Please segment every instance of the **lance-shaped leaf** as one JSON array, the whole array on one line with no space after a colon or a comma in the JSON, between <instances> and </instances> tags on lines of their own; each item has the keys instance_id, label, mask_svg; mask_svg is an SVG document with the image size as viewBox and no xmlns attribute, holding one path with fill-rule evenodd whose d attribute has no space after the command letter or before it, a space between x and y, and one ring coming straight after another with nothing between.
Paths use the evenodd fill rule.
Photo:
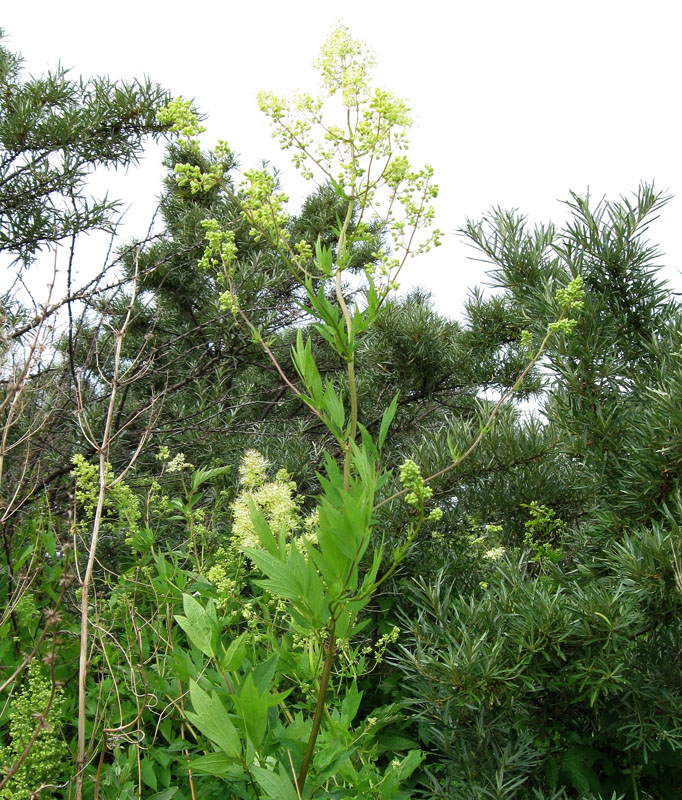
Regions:
<instances>
[{"instance_id":1,"label":"lance-shaped leaf","mask_svg":"<svg viewBox=\"0 0 682 800\"><path fill-rule=\"evenodd\" d=\"M396 412L399 393L396 393L387 409L384 412L380 426L377 442L377 446L379 450L383 447L388 431Z\"/></svg>"},{"instance_id":2,"label":"lance-shaped leaf","mask_svg":"<svg viewBox=\"0 0 682 800\"><path fill-rule=\"evenodd\" d=\"M274 557L278 557L280 553L273 533L263 513L256 503L250 497L249 501L250 517L253 524L260 543L263 548Z\"/></svg>"},{"instance_id":3,"label":"lance-shaped leaf","mask_svg":"<svg viewBox=\"0 0 682 800\"><path fill-rule=\"evenodd\" d=\"M236 639L231 642L229 646L225 649L220 658L220 663L223 670L227 672L237 670L241 665L246 653L246 640L247 632L245 631Z\"/></svg>"},{"instance_id":4,"label":"lance-shaped leaf","mask_svg":"<svg viewBox=\"0 0 682 800\"><path fill-rule=\"evenodd\" d=\"M242 780L246 778L244 771L241 767L235 764L234 761L221 751L205 755L191 760L188 764L194 773L201 774L205 774L225 778L229 777L238 780Z\"/></svg>"},{"instance_id":5,"label":"lance-shaped leaf","mask_svg":"<svg viewBox=\"0 0 682 800\"><path fill-rule=\"evenodd\" d=\"M309 400L311 400L315 408L320 408L322 404L322 398L323 394L322 381L320 374L313 358L310 339L304 343L300 330L297 335L296 343L291 352L292 361L298 373L304 382L309 395Z\"/></svg>"},{"instance_id":6,"label":"lance-shaped leaf","mask_svg":"<svg viewBox=\"0 0 682 800\"><path fill-rule=\"evenodd\" d=\"M259 749L267 731L268 711L269 705L267 693L259 693L254 681L252 674L249 674L239 687L238 694L232 698L236 711L243 721L246 734L255 748Z\"/></svg>"}]
</instances>

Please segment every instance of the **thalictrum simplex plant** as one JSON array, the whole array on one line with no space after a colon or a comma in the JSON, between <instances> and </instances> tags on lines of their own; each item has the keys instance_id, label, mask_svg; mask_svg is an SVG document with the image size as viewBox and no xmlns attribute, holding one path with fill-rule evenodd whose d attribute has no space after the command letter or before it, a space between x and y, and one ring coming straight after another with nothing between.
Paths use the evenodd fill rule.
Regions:
<instances>
[{"instance_id":1,"label":"thalictrum simplex plant","mask_svg":"<svg viewBox=\"0 0 682 800\"><path fill-rule=\"evenodd\" d=\"M361 422L356 375L356 352L386 303L408 258L423 254L439 243L440 231L433 227L435 187L432 168L413 169L406 155L411 116L405 101L371 84L374 61L367 48L340 25L328 38L316 63L323 88L319 95L299 93L287 99L265 91L259 95L259 106L270 120L276 137L304 178L332 186L340 205L331 245L293 240L284 196L274 175L266 170L248 170L236 193L253 238L271 243L300 285L309 333L299 330L290 353L297 380L291 379L238 297L239 271L235 233L212 219L203 220L207 244L201 265L217 272L223 289L219 302L226 313L266 350L281 378L325 427L336 446L324 453L312 535L295 537L291 524L279 524L254 501L249 508L256 546L240 544L252 575L252 594L259 591L286 612L290 634L309 643L308 693L285 688L284 668L289 656L271 635L266 662L255 663L244 633L225 645L215 604L186 595L184 613L178 619L189 639L214 665L190 685L193 710L186 717L217 750L193 762L193 768L229 779L235 796L302 799L323 788L328 796L399 797L401 785L423 758L418 750L379 767L373 740L381 713L353 729L361 694L338 666L338 653L365 625L359 616L385 580L397 569L425 522L441 517L440 508L426 509L433 492L414 462L406 459L400 470L401 490L390 498L378 499L390 476L381 463L381 452L397 407L397 395L387 406L374 436ZM400 496L415 510L407 530L391 534L390 546L374 527L377 506ZM161 115L190 150L197 152L200 129L190 103L176 99ZM186 163L176 167L176 180L197 195L223 185L219 169L206 174ZM313 341L323 340L347 369L343 385L322 376L313 351ZM570 331L569 310L580 306L581 286L577 282L559 298L559 320L548 333ZM358 280L356 252L380 230L383 244L361 268L362 286L349 301L347 285ZM468 451L454 455L452 468L475 448L494 420L499 404ZM546 337L517 382L516 389L543 349Z\"/></svg>"}]
</instances>

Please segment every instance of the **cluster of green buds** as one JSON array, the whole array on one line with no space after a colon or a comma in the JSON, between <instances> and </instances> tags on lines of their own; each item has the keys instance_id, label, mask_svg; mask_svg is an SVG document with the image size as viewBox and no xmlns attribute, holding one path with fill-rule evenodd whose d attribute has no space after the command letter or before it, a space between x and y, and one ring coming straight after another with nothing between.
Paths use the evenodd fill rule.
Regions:
<instances>
[{"instance_id":1,"label":"cluster of green buds","mask_svg":"<svg viewBox=\"0 0 682 800\"><path fill-rule=\"evenodd\" d=\"M578 320L565 316L569 313L583 309L585 293L582 276L578 275L563 289L556 290L556 299L561 309L561 315L559 319L549 324L549 331L553 333L563 333L568 335L574 330Z\"/></svg>"},{"instance_id":2,"label":"cluster of green buds","mask_svg":"<svg viewBox=\"0 0 682 800\"><path fill-rule=\"evenodd\" d=\"M404 499L406 503L413 506L417 506L424 503L424 501L431 498L433 494L431 487L426 486L420 472L419 468L413 460L407 458L400 468L400 481L402 486L407 492Z\"/></svg>"},{"instance_id":3,"label":"cluster of green buds","mask_svg":"<svg viewBox=\"0 0 682 800\"><path fill-rule=\"evenodd\" d=\"M400 481L403 489L407 492L404 499L407 504L423 510L426 501L432 498L433 494L432 488L425 484L419 468L415 462L410 459L406 459L400 467ZM442 517L444 512L439 508L432 509L427 518L432 521L439 521Z\"/></svg>"},{"instance_id":4,"label":"cluster of green buds","mask_svg":"<svg viewBox=\"0 0 682 800\"><path fill-rule=\"evenodd\" d=\"M196 156L200 156L200 135L207 130L201 123L190 101L177 97L172 100L158 112L157 117L160 123L169 126L169 131L177 135L179 143L182 147ZM189 186L192 194L206 193L223 184L227 169L225 165L231 158L231 153L226 141L219 140L213 152L216 162L207 171L195 164L187 163L177 163L174 168L177 184L182 187Z\"/></svg>"},{"instance_id":5,"label":"cluster of green buds","mask_svg":"<svg viewBox=\"0 0 682 800\"><path fill-rule=\"evenodd\" d=\"M199 267L203 269L228 271L230 266L237 256L237 251L234 232L222 230L216 219L203 219L200 223L205 232L207 244L204 254L198 263Z\"/></svg>"},{"instance_id":6,"label":"cluster of green buds","mask_svg":"<svg viewBox=\"0 0 682 800\"><path fill-rule=\"evenodd\" d=\"M583 308L585 294L582 275L578 275L567 285L565 289L559 289L556 293L556 298L562 309L571 310L579 310Z\"/></svg>"},{"instance_id":7,"label":"cluster of green buds","mask_svg":"<svg viewBox=\"0 0 682 800\"><path fill-rule=\"evenodd\" d=\"M176 133L180 139L184 141L184 145L194 152L199 153L199 136L207 129L200 125L198 116L193 109L190 101L177 97L170 101L164 108L160 109L157 115L159 122L164 125L169 125L170 133Z\"/></svg>"},{"instance_id":8,"label":"cluster of green buds","mask_svg":"<svg viewBox=\"0 0 682 800\"><path fill-rule=\"evenodd\" d=\"M9 764L23 759L8 785L0 794L3 800L28 800L37 795L34 791L37 786L61 783L64 776L64 766L67 749L61 731L61 714L64 703L64 693L62 688L53 688L51 680L38 658L34 658L29 664L27 678L22 692L14 699L9 712L9 729L10 741L2 754ZM34 737L33 745L25 756L25 749Z\"/></svg>"},{"instance_id":9,"label":"cluster of green buds","mask_svg":"<svg viewBox=\"0 0 682 800\"><path fill-rule=\"evenodd\" d=\"M520 345L521 349L525 352L530 353L532 346L532 334L529 330L525 329L521 331L520 338Z\"/></svg>"},{"instance_id":10,"label":"cluster of green buds","mask_svg":"<svg viewBox=\"0 0 682 800\"><path fill-rule=\"evenodd\" d=\"M289 199L287 195L278 191L278 184L275 176L264 170L251 169L244 173L245 179L240 186L240 199L242 208L247 218L251 222L250 234L257 242L265 236L274 244L278 245L286 243L290 237L286 227L289 220L289 215L286 209L286 205Z\"/></svg>"}]
</instances>

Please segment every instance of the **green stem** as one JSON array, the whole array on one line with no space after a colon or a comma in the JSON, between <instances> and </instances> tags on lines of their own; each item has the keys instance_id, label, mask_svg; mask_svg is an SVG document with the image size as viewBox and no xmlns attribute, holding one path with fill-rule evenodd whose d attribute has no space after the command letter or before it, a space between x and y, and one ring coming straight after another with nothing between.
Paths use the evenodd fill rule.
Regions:
<instances>
[{"instance_id":1,"label":"green stem","mask_svg":"<svg viewBox=\"0 0 682 800\"><path fill-rule=\"evenodd\" d=\"M357 389L355 380L354 367L354 359L349 361L347 366L349 386L350 410L350 424L348 440L348 444L355 441L357 433L358 409ZM343 487L347 490L348 487ZM350 455L350 448L348 452Z\"/></svg>"},{"instance_id":2,"label":"green stem","mask_svg":"<svg viewBox=\"0 0 682 800\"><path fill-rule=\"evenodd\" d=\"M337 247L336 291L337 301L342 312L346 328L348 346L352 344L352 321L348 307L343 296L341 278L346 260L345 253L347 232L352 216L355 204L355 198L350 198L343 226L340 232ZM354 358L352 352L346 355L349 384L350 408L350 422L348 439L346 443L344 462L344 490L348 491L350 480L350 470L351 454L350 443L355 441L357 430L358 409L357 404L357 392L354 373Z\"/></svg>"},{"instance_id":3,"label":"green stem","mask_svg":"<svg viewBox=\"0 0 682 800\"><path fill-rule=\"evenodd\" d=\"M326 706L326 697L336 650L335 622L332 622L329 629L329 639L328 646L325 652L325 658L320 683L312 728L300 770L296 780L298 792L302 795L310 763Z\"/></svg>"}]
</instances>

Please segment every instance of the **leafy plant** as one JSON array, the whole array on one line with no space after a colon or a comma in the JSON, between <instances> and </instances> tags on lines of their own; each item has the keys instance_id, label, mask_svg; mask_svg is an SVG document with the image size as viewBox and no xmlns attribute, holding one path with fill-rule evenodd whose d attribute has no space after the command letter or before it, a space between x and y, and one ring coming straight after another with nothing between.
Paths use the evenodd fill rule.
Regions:
<instances>
[{"instance_id":1,"label":"leafy plant","mask_svg":"<svg viewBox=\"0 0 682 800\"><path fill-rule=\"evenodd\" d=\"M249 581L264 590L266 601L258 606L269 630L265 660L244 662L240 638L227 647L221 643L215 604L201 605L186 595L184 615L176 618L195 646L217 666L216 681L192 682L190 720L220 751L194 763L198 769L210 768L238 782L246 796L263 790L268 797L309 796L332 781L362 795L392 796L421 760L415 750L379 775L371 750L350 747L353 742L371 738L366 723L364 733L350 733L360 697L353 685L344 687L343 672L333 681L339 650L348 649L367 622L359 617L382 584L397 570L426 520L437 523L443 511L425 509L433 493L414 461L407 458L400 469L401 490L378 502L390 474L381 465L381 452L397 409L397 395L383 412L375 437L361 421L356 370L356 357L369 330L376 324L408 256L423 253L439 241L439 230L431 230L434 212L430 201L437 195L429 166L415 172L403 152L411 119L405 102L369 84L373 61L363 44L352 39L343 26L330 35L318 63L324 92L318 97L299 93L290 101L265 92L258 99L284 149L293 149L293 162L307 180L320 173L345 207L345 218L337 217L332 243L293 241L284 196L267 170L247 171L236 196L253 238L273 246L307 296L303 308L313 332L346 368L344 384L322 375L313 351L313 338L299 330L290 353L297 378L290 377L271 349L271 343L243 308L235 287L239 269L235 231L210 218L203 221L207 244L201 267L217 271L223 287L221 306L265 350L281 379L325 428L337 447L323 451L324 471L317 475L320 487L309 535L299 538L292 535L298 523L285 480L265 485L244 477L256 468L255 455L241 469L247 492L235 501L233 530L249 563L266 578ZM307 696L296 715L284 711L288 724L281 728L268 711L284 702L289 692L281 693L283 652L272 632L278 611L294 635L307 637L310 673L296 682ZM519 386L553 333L569 333L576 323L569 313L581 308L582 287L579 276L556 295L560 313L511 391ZM385 537L375 535L375 509L401 496L414 513L403 534L391 534L391 553L385 554ZM188 103L175 100L162 114L190 152L199 153L199 129ZM353 303L344 294L344 279L371 235L368 226L381 231L389 244L376 250L363 266L365 284ZM221 179L219 173L180 163L176 167L176 181L198 196L214 189ZM447 472L473 452L489 430L506 395L481 425L479 436L440 473ZM325 107L338 112L338 122L326 120ZM250 523L243 523L246 497L250 501ZM278 513L265 495L278 493ZM221 142L215 154L217 160L225 147ZM334 694L342 706L334 708Z\"/></svg>"}]
</instances>

